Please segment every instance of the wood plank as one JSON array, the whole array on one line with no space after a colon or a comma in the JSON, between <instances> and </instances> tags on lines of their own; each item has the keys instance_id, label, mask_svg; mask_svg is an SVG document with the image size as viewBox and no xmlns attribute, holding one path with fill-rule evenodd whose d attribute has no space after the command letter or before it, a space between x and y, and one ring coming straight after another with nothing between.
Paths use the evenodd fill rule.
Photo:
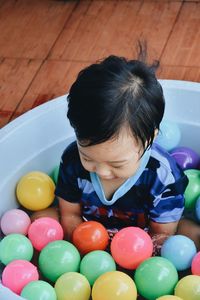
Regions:
<instances>
[{"instance_id":1,"label":"wood plank","mask_svg":"<svg viewBox=\"0 0 200 300\"><path fill-rule=\"evenodd\" d=\"M185 80L188 81L200 82L200 68L198 67L191 67L185 66L187 67L177 66L168 66L164 65L159 68L157 74L158 78L163 79Z\"/></svg>"},{"instance_id":2,"label":"wood plank","mask_svg":"<svg viewBox=\"0 0 200 300\"><path fill-rule=\"evenodd\" d=\"M177 66L200 66L200 2L184 2L181 10L180 15L176 24L173 29L172 33L161 59L162 64Z\"/></svg>"},{"instance_id":3,"label":"wood plank","mask_svg":"<svg viewBox=\"0 0 200 300\"><path fill-rule=\"evenodd\" d=\"M25 58L30 58L41 59L46 57L58 36L62 30L65 23L69 17L76 4L74 1L65 2L61 1L37 0L32 1L22 0L18 1L12 0L1 0L0 13L0 57Z\"/></svg>"},{"instance_id":4,"label":"wood plank","mask_svg":"<svg viewBox=\"0 0 200 300\"><path fill-rule=\"evenodd\" d=\"M37 77L34 80L31 86L24 97L11 119L13 119L26 111L35 107L45 102L67 93L71 85L77 76L78 72L88 64L83 62L76 62L56 61L50 60L52 61L46 61L38 73Z\"/></svg>"},{"instance_id":5,"label":"wood plank","mask_svg":"<svg viewBox=\"0 0 200 300\"><path fill-rule=\"evenodd\" d=\"M155 59L159 58L181 7L181 2L151 1L81 1L66 25L63 31L52 50L50 57L52 59L59 59L79 61L95 61L110 54L120 55L133 58L135 54L135 46L138 38L146 39L149 45L149 57Z\"/></svg>"},{"instance_id":6,"label":"wood plank","mask_svg":"<svg viewBox=\"0 0 200 300\"><path fill-rule=\"evenodd\" d=\"M1 59L0 64L0 127L4 126L9 120L16 108L18 104L21 100L24 95L41 64L41 60L16 59Z\"/></svg>"}]
</instances>

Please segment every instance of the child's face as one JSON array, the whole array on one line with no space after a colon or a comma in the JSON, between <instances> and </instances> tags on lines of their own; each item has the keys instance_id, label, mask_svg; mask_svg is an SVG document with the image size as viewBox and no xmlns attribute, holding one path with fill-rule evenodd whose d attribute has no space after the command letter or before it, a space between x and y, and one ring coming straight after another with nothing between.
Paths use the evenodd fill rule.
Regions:
<instances>
[{"instance_id":1,"label":"child's face","mask_svg":"<svg viewBox=\"0 0 200 300\"><path fill-rule=\"evenodd\" d=\"M127 128L123 128L115 139L111 139L107 141L100 144L84 147L78 144L79 153L82 164L85 169L90 172L94 172L103 180L123 179L127 179L133 175L137 170L139 166L140 162L140 158L143 152L142 146L138 144L136 140Z\"/></svg>"}]
</instances>

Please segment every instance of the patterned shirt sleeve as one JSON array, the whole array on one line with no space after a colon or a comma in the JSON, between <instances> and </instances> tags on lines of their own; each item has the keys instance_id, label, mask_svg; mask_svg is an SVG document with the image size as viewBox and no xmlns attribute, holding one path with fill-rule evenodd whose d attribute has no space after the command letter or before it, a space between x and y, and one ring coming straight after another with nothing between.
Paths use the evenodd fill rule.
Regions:
<instances>
[{"instance_id":1,"label":"patterned shirt sleeve","mask_svg":"<svg viewBox=\"0 0 200 300\"><path fill-rule=\"evenodd\" d=\"M179 176L175 175L170 172L166 173L165 176L159 177L158 175L155 185L152 190L153 197L152 205L150 208L150 219L158 223L165 223L174 222L180 220L184 210L184 203L185 201L184 196L184 192L188 183L188 179L180 169L179 171Z\"/></svg>"},{"instance_id":2,"label":"patterned shirt sleeve","mask_svg":"<svg viewBox=\"0 0 200 300\"><path fill-rule=\"evenodd\" d=\"M61 159L59 171L58 179L55 192L55 195L67 201L76 203L80 202L82 191L79 189L77 177L77 162L75 159L74 153L73 151L74 145L71 144L64 152Z\"/></svg>"}]
</instances>

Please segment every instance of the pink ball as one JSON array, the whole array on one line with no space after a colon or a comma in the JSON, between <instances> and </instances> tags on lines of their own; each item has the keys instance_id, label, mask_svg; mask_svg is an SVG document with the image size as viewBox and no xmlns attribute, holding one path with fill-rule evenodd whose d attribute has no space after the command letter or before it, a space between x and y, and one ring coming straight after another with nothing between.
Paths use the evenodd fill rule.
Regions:
<instances>
[{"instance_id":1,"label":"pink ball","mask_svg":"<svg viewBox=\"0 0 200 300\"><path fill-rule=\"evenodd\" d=\"M197 275L200 276L200 252L198 252L193 258L191 267L191 271L193 275Z\"/></svg>"},{"instance_id":2,"label":"pink ball","mask_svg":"<svg viewBox=\"0 0 200 300\"><path fill-rule=\"evenodd\" d=\"M151 239L149 235L143 230L138 227L127 227L120 230L114 237L111 243L111 253L113 257L117 264L126 269L132 270L137 268L141 262L148 258L152 256L153 248L153 244Z\"/></svg>"},{"instance_id":3,"label":"pink ball","mask_svg":"<svg viewBox=\"0 0 200 300\"><path fill-rule=\"evenodd\" d=\"M28 230L28 236L34 248L40 251L50 242L58 240L62 240L64 235L62 227L59 222L52 218L46 217L42 217L40 218L35 220L30 226Z\"/></svg>"},{"instance_id":4,"label":"pink ball","mask_svg":"<svg viewBox=\"0 0 200 300\"><path fill-rule=\"evenodd\" d=\"M28 231L28 228L31 223L30 219L27 213L20 209L13 209L4 213L1 219L1 229L5 236L6 235L13 233L17 233L21 234L26 235Z\"/></svg>"},{"instance_id":5,"label":"pink ball","mask_svg":"<svg viewBox=\"0 0 200 300\"><path fill-rule=\"evenodd\" d=\"M17 294L20 294L22 290L29 282L38 280L39 279L39 275L37 269L33 264L28 261L24 260L14 260L6 266L2 274L2 284Z\"/></svg>"}]
</instances>

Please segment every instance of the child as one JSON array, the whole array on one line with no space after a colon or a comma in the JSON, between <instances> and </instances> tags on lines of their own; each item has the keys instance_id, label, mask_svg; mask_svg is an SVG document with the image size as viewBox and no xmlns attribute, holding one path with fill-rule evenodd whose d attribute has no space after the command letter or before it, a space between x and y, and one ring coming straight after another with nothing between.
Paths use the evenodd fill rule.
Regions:
<instances>
[{"instance_id":1,"label":"child","mask_svg":"<svg viewBox=\"0 0 200 300\"><path fill-rule=\"evenodd\" d=\"M184 209L184 192L188 182L187 178L169 154L154 142L163 116L165 104L162 88L155 76L155 65L149 66L138 60L129 60L115 56L110 56L101 62L90 66L81 71L70 90L68 98L68 117L76 135L76 141L69 145L64 152L61 160L59 176L55 194L59 197L61 222L67 238L70 239L73 231L83 220L93 220L101 222L111 234L126 226L137 226L147 229L152 236L161 237L160 244L168 236L176 233L178 224Z\"/></svg>"},{"instance_id":2,"label":"child","mask_svg":"<svg viewBox=\"0 0 200 300\"><path fill-rule=\"evenodd\" d=\"M138 226L148 231L156 245L161 245L168 236L176 233L184 208L184 192L188 183L188 179L169 154L154 142L159 130L159 126L163 116L165 104L162 88L155 76L156 65L149 66L139 60L129 60L115 56L110 56L99 63L91 65L80 72L69 92L68 101L68 117L76 135L76 141L67 147L62 156L57 186L55 192L59 200L60 220L64 230L66 238L70 240L74 229L85 220L94 220L102 223L107 229L111 236L120 229L127 226ZM198 248L200 243L200 228L191 221L182 221L177 233L192 236ZM54 210L52 216L58 218ZM44 212L38 216L45 216Z\"/></svg>"}]
</instances>

